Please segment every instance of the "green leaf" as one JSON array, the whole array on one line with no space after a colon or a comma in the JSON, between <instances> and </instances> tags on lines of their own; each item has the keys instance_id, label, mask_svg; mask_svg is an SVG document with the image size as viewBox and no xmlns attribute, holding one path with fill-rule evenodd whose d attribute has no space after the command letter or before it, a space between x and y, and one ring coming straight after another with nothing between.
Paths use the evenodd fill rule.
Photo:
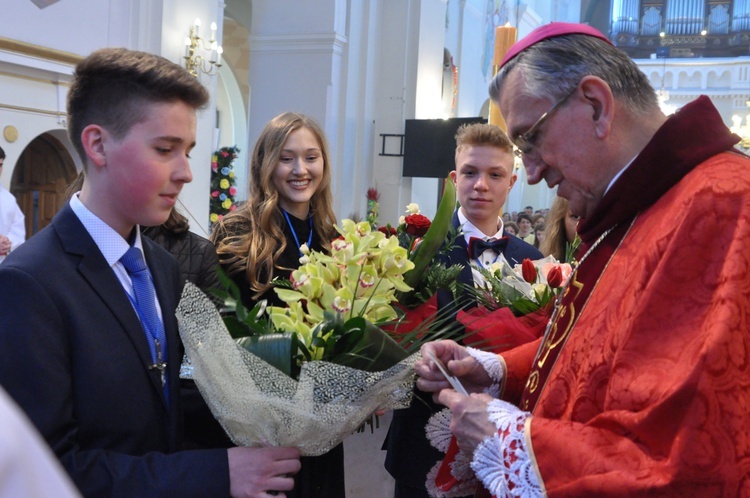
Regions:
<instances>
[{"instance_id":1,"label":"green leaf","mask_svg":"<svg viewBox=\"0 0 750 498\"><path fill-rule=\"evenodd\" d=\"M248 325L241 321L235 316L224 316L223 319L224 323L232 338L237 339L253 335L251 330Z\"/></svg>"},{"instance_id":2,"label":"green leaf","mask_svg":"<svg viewBox=\"0 0 750 498\"><path fill-rule=\"evenodd\" d=\"M360 322L351 325L362 332L361 338L353 349L334 359L333 362L355 368L373 372L385 370L406 358L409 354L404 348L380 328L366 321L363 330Z\"/></svg>"},{"instance_id":3,"label":"green leaf","mask_svg":"<svg viewBox=\"0 0 750 498\"><path fill-rule=\"evenodd\" d=\"M425 269L430 263L444 242L449 230L452 225L451 221L456 204L456 194L453 182L449 179L445 179L442 197L435 216L430 227L424 237L422 241L412 255L412 260L415 264L415 267L404 275L404 280L406 284L413 288L417 285Z\"/></svg>"},{"instance_id":4,"label":"green leaf","mask_svg":"<svg viewBox=\"0 0 750 498\"><path fill-rule=\"evenodd\" d=\"M224 270L220 266L216 269L221 288L219 289L212 289L209 291L218 297L223 297L225 301L229 298L236 303L241 303L241 294L238 286Z\"/></svg>"},{"instance_id":5,"label":"green leaf","mask_svg":"<svg viewBox=\"0 0 750 498\"><path fill-rule=\"evenodd\" d=\"M332 352L333 357L339 357L349 352L357 350L364 337L367 322L362 317L355 317L342 324L342 330L339 337L335 341L333 345Z\"/></svg>"},{"instance_id":6,"label":"green leaf","mask_svg":"<svg viewBox=\"0 0 750 498\"><path fill-rule=\"evenodd\" d=\"M297 349L297 344L296 335L292 333L276 333L259 336L245 337L237 340L238 345L262 359L287 375L292 376L293 371L294 359Z\"/></svg>"}]
</instances>

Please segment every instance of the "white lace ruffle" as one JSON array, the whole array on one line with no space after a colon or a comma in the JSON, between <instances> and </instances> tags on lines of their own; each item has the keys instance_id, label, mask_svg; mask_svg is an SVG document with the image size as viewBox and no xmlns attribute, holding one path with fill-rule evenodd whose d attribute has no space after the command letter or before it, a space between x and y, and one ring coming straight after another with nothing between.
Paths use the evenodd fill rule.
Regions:
<instances>
[{"instance_id":1,"label":"white lace ruffle","mask_svg":"<svg viewBox=\"0 0 750 498\"><path fill-rule=\"evenodd\" d=\"M466 348L468 354L477 360L494 382L483 391L496 399L500 396L501 387L504 383L505 379L505 369L504 364L500 356L494 353L479 350L471 347Z\"/></svg>"},{"instance_id":2,"label":"white lace ruffle","mask_svg":"<svg viewBox=\"0 0 750 498\"><path fill-rule=\"evenodd\" d=\"M437 474L443 462L439 460L427 474L426 489L430 497L435 498L448 498L471 497L475 494L478 481L470 470L471 477L467 480L458 482L449 491L443 491L436 486L435 481Z\"/></svg>"},{"instance_id":3,"label":"white lace ruffle","mask_svg":"<svg viewBox=\"0 0 750 498\"><path fill-rule=\"evenodd\" d=\"M445 408L430 417L425 427L425 432L428 440L432 446L442 453L447 453L451 438L450 425L451 416L449 408Z\"/></svg>"},{"instance_id":4,"label":"white lace ruffle","mask_svg":"<svg viewBox=\"0 0 750 498\"><path fill-rule=\"evenodd\" d=\"M524 427L526 419L531 416L529 412L525 412L513 405L501 400L493 400L487 407L489 420L495 424L502 437L498 434L488 437L477 446L470 467L494 497L513 497L534 498L543 496L541 487L533 468L530 456L525 447Z\"/></svg>"},{"instance_id":5,"label":"white lace ruffle","mask_svg":"<svg viewBox=\"0 0 750 498\"><path fill-rule=\"evenodd\" d=\"M459 449L454 461L451 464L451 474L458 479L462 481L471 481L473 486L479 483L478 482L471 465L472 461L472 456Z\"/></svg>"},{"instance_id":6,"label":"white lace ruffle","mask_svg":"<svg viewBox=\"0 0 750 498\"><path fill-rule=\"evenodd\" d=\"M427 476L426 485L429 494L434 498L448 498L468 496L472 496L478 483L471 466L471 456L459 450L454 460L450 465L452 474L459 482L448 491L441 491L435 484L435 479L442 462L438 461ZM450 431L451 414L449 409L445 408L430 418L425 428L427 438L431 445L443 453L447 453L452 435Z\"/></svg>"}]
</instances>

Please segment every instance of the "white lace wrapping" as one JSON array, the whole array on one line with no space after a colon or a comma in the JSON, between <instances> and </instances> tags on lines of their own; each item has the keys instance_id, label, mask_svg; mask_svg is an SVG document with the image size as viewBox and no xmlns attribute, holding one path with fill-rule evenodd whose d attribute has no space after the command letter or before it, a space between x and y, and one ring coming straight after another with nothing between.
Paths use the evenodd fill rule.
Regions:
<instances>
[{"instance_id":1,"label":"white lace wrapping","mask_svg":"<svg viewBox=\"0 0 750 498\"><path fill-rule=\"evenodd\" d=\"M534 498L542 496L542 490L532 465L531 458L525 447L524 427L526 419L532 415L503 400L493 400L487 407L490 421L494 423L501 435L496 434L487 438L479 444L475 450L471 466L478 477L494 497L513 497Z\"/></svg>"},{"instance_id":2,"label":"white lace wrapping","mask_svg":"<svg viewBox=\"0 0 750 498\"><path fill-rule=\"evenodd\" d=\"M180 333L191 368L187 368L212 412L235 444L243 446L295 446L306 456L320 455L330 450L358 428L376 409L406 408L409 404L414 376L413 366L419 358L418 352L385 371L372 373L321 361L314 361L303 364L298 382L237 345L227 331L213 303L194 285L186 283L177 312Z\"/></svg>"},{"instance_id":3,"label":"white lace wrapping","mask_svg":"<svg viewBox=\"0 0 750 498\"><path fill-rule=\"evenodd\" d=\"M494 353L479 350L471 347L466 348L468 354L477 360L494 382L488 387L484 389L485 393L495 398L499 398L501 391L501 387L504 386L505 378L505 367L503 362L499 355Z\"/></svg>"}]
</instances>

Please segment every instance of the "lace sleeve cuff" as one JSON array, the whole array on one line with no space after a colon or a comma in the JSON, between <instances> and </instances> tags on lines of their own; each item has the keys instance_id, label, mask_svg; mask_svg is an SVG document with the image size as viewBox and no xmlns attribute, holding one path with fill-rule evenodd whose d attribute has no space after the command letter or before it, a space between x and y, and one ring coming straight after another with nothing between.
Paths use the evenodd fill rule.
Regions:
<instances>
[{"instance_id":1,"label":"lace sleeve cuff","mask_svg":"<svg viewBox=\"0 0 750 498\"><path fill-rule=\"evenodd\" d=\"M495 398L499 398L505 388L506 372L506 367L502 356L494 353L483 351L473 348L467 347L467 353L477 360L494 382L487 388L484 392Z\"/></svg>"},{"instance_id":2,"label":"lace sleeve cuff","mask_svg":"<svg viewBox=\"0 0 750 498\"><path fill-rule=\"evenodd\" d=\"M494 496L508 496L539 497L543 496L541 486L534 470L531 457L526 448L524 433L525 422L531 415L511 404L500 400L490 402L487 409L490 421L496 425L498 433L487 438L478 445L473 456L471 467L486 489Z\"/></svg>"}]
</instances>

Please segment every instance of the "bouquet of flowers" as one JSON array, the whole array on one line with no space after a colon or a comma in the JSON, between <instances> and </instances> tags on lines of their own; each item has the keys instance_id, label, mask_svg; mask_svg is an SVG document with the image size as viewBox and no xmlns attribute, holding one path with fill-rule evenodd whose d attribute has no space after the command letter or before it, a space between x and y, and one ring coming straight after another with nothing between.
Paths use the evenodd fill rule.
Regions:
<instances>
[{"instance_id":1,"label":"bouquet of flowers","mask_svg":"<svg viewBox=\"0 0 750 498\"><path fill-rule=\"evenodd\" d=\"M409 259L419 266L405 274L405 280L411 288L409 291L397 291L396 300L392 305L398 314L398 320L384 326L403 345L411 350L418 348L425 340L446 336L460 328L448 322L447 317L438 318L436 293L438 289L446 289L456 296L458 292L456 280L462 268L460 265L448 266L436 260L435 256L453 245L459 233L452 227L451 219L456 202L454 186L451 181L445 181L443 193L434 221L422 214L417 203L410 203L395 227L389 224L378 226L376 217L369 214L378 212L377 202L379 195L374 188L368 189L368 220L373 228L387 235L397 237L400 246L407 251Z\"/></svg>"},{"instance_id":2,"label":"bouquet of flowers","mask_svg":"<svg viewBox=\"0 0 750 498\"><path fill-rule=\"evenodd\" d=\"M572 266L566 263L560 263L551 256L535 261L524 259L520 265L511 266L501 254L498 261L492 264L489 269L474 267L483 277L485 283L466 290L475 297L480 306L469 310L461 310L456 317L472 335L471 345L496 352L501 352L539 337L549 316L552 302L558 295L572 272Z\"/></svg>"},{"instance_id":3,"label":"bouquet of flowers","mask_svg":"<svg viewBox=\"0 0 750 498\"><path fill-rule=\"evenodd\" d=\"M369 223L344 220L337 229L341 236L332 242L330 253L312 251L303 245L299 268L292 273L289 282L276 282L276 291L287 307L267 307L263 301L249 311L240 302L238 290L230 285L221 298L234 303L235 313L224 317L206 304L211 302L192 286L186 286L177 314L188 360L183 375L193 378L214 415L234 442L241 445L289 445L298 447L306 455L317 455L328 451L368 420L375 410L407 407L411 398L413 375L412 367L419 355L409 353L419 346L404 347L392 339L382 327L398 319L399 315L394 307L399 295L413 292L407 277L432 258L425 244L433 238L441 242L450 219L443 227L435 222L416 249L410 251L400 245L399 238L371 228ZM223 275L225 285L232 281Z\"/></svg>"},{"instance_id":4,"label":"bouquet of flowers","mask_svg":"<svg viewBox=\"0 0 750 498\"><path fill-rule=\"evenodd\" d=\"M501 308L508 308L517 316L525 315L545 307L557 294L572 272L571 264L559 263L552 255L540 260L524 259L520 265L511 266L502 254L499 259L487 269L477 266L473 267L484 277L485 284L480 286L476 285L470 291L477 299L479 303L483 305L491 311Z\"/></svg>"},{"instance_id":5,"label":"bouquet of flowers","mask_svg":"<svg viewBox=\"0 0 750 498\"><path fill-rule=\"evenodd\" d=\"M235 175L233 171L232 163L239 153L239 149L235 146L223 147L213 153L211 163L211 186L210 209L209 219L212 224L222 219L224 215L236 209L234 197L237 192L235 185Z\"/></svg>"},{"instance_id":6,"label":"bouquet of flowers","mask_svg":"<svg viewBox=\"0 0 750 498\"><path fill-rule=\"evenodd\" d=\"M228 332L223 320L211 300L196 287L187 282L176 313L187 359L180 377L193 379L212 412L235 444L245 446L297 446L303 455L311 456L323 454L333 448L365 422L377 409L392 409L407 406L410 400L414 364L418 358L417 354L407 357L385 370L372 372L325 361L303 362L296 378L276 368L259 356L238 345Z\"/></svg>"},{"instance_id":7,"label":"bouquet of flowers","mask_svg":"<svg viewBox=\"0 0 750 498\"><path fill-rule=\"evenodd\" d=\"M392 307L396 292L410 290L404 281L404 274L414 268L414 263L409 261L407 251L399 246L397 237L387 237L379 231L372 231L368 222L356 223L346 218L337 229L342 236L332 242L330 254L311 251L303 244L301 266L292 273L288 288L278 287L275 292L288 307L269 307L267 311L273 328L294 333L298 339L299 361L325 360L370 369L387 366L391 359L402 359L407 355L394 352L390 338L377 327L396 318L396 313ZM363 353L371 348L374 357Z\"/></svg>"}]
</instances>

